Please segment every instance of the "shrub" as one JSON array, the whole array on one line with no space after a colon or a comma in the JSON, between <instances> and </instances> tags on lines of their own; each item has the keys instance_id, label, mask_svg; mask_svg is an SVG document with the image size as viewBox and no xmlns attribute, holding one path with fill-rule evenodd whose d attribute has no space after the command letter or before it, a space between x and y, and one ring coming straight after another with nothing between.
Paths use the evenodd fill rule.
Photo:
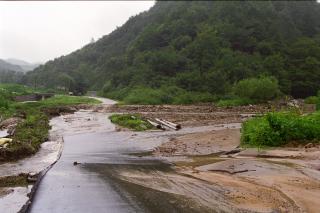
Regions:
<instances>
[{"instance_id":1,"label":"shrub","mask_svg":"<svg viewBox=\"0 0 320 213\"><path fill-rule=\"evenodd\" d=\"M241 106L245 105L252 104L255 102L251 100L246 98L233 98L235 99L221 100L217 103L218 108L219 107L223 107L236 106Z\"/></svg>"},{"instance_id":2,"label":"shrub","mask_svg":"<svg viewBox=\"0 0 320 213\"><path fill-rule=\"evenodd\" d=\"M4 109L8 109L9 107L9 101L3 97L0 96L0 109L3 108Z\"/></svg>"},{"instance_id":3,"label":"shrub","mask_svg":"<svg viewBox=\"0 0 320 213\"><path fill-rule=\"evenodd\" d=\"M216 100L215 96L207 92L189 92L185 90L175 86L163 86L162 88L156 89L141 87L136 88L130 91L127 97L124 98L124 102L130 104L149 104L153 105L160 104L184 104L201 103L205 103L212 102Z\"/></svg>"},{"instance_id":4,"label":"shrub","mask_svg":"<svg viewBox=\"0 0 320 213\"><path fill-rule=\"evenodd\" d=\"M240 81L234 86L234 90L235 94L241 98L250 99L261 102L273 99L274 98L280 93L278 85L278 81L275 78L271 77L261 77L259 78L255 78L245 79Z\"/></svg>"},{"instance_id":5,"label":"shrub","mask_svg":"<svg viewBox=\"0 0 320 213\"><path fill-rule=\"evenodd\" d=\"M241 139L242 145L253 146L280 146L292 141L300 142L315 141L319 142L320 138L320 113L318 112L307 116L303 116L293 112L277 112L273 113L269 113L261 118L254 118L247 121L243 123L241 133L242 131Z\"/></svg>"},{"instance_id":6,"label":"shrub","mask_svg":"<svg viewBox=\"0 0 320 213\"><path fill-rule=\"evenodd\" d=\"M304 100L304 103L309 104L317 104L319 100L318 101L319 97L315 96L311 96L307 98Z\"/></svg>"},{"instance_id":7,"label":"shrub","mask_svg":"<svg viewBox=\"0 0 320 213\"><path fill-rule=\"evenodd\" d=\"M160 100L162 95L161 91L149 88L141 87L137 88L136 88L129 92L128 96L125 97L124 100L125 103L134 104L149 104L154 105L161 104L164 102Z\"/></svg>"},{"instance_id":8,"label":"shrub","mask_svg":"<svg viewBox=\"0 0 320 213\"><path fill-rule=\"evenodd\" d=\"M202 103L209 103L213 102L217 99L216 96L213 95L207 92L186 92L186 91L177 95L173 98L173 104L185 104Z\"/></svg>"}]
</instances>

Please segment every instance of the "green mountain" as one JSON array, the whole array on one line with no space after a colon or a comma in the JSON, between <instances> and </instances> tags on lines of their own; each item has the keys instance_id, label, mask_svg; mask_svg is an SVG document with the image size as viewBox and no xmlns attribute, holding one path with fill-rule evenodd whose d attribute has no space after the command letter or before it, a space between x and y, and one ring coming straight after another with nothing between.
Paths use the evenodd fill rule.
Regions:
<instances>
[{"instance_id":1,"label":"green mountain","mask_svg":"<svg viewBox=\"0 0 320 213\"><path fill-rule=\"evenodd\" d=\"M145 95L161 98L161 103L171 103L175 96L194 97L225 97L232 94L233 85L243 79L261 76L272 76L277 79L282 93L291 95L295 97L304 97L316 94L320 87L320 4L315 1L177 1L157 1L151 9L131 18L123 25L94 43L88 45L70 54L56 59L40 66L27 74L25 82L32 85L53 88L60 87L79 92L83 92L87 90L100 90L105 96L122 99L129 99L136 96L142 96L142 103Z\"/></svg>"}]
</instances>

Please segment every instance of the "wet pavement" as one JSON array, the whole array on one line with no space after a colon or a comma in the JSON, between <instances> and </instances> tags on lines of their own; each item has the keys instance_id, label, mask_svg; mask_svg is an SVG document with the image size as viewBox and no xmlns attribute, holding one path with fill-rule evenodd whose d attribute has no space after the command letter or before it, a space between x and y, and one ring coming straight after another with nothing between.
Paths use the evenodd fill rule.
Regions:
<instances>
[{"instance_id":1,"label":"wet pavement","mask_svg":"<svg viewBox=\"0 0 320 213\"><path fill-rule=\"evenodd\" d=\"M175 137L186 142L189 136L196 143L200 143L201 134L210 131L223 131L227 129L240 129L240 123L232 123L221 125L183 128L179 131L149 131L145 132L117 131L115 127L107 118L110 114L87 110L81 110L71 115L64 115L54 119L53 132L62 134L64 138L64 149L60 159L42 180L32 203L30 212L42 213L55 212L149 212L157 213L168 212L294 212L316 212L320 207L317 200L320 191L319 178L319 172L311 168L319 166L318 157L313 157L319 152L306 152L314 165L308 166L304 160L294 158L292 151L285 150L285 153L269 150L262 152L257 157L250 149L231 156L210 155L206 156L192 156L192 162L186 161L187 156L159 157L151 156L150 151ZM260 155L266 156L267 151L272 158L260 159ZM210 137L214 136L216 141L218 133L210 133ZM194 132L196 137L192 134L179 138L179 136ZM222 137L222 144L226 145L226 137ZM107 100L102 100L104 104L113 104ZM284 156L289 159L278 158Z\"/></svg>"},{"instance_id":2,"label":"wet pavement","mask_svg":"<svg viewBox=\"0 0 320 213\"><path fill-rule=\"evenodd\" d=\"M103 176L97 171L93 171L98 167L103 168L107 168L111 165L124 165L137 164L141 165L148 164L157 164L157 160L140 160L139 158L125 154L125 153L138 151L139 147L131 146L132 141L128 142L128 137L132 134L117 134L113 132L107 133L98 133L80 134L65 137L65 146L61 158L58 162L47 174L42 181L39 187L32 207L31 212L122 212L141 212L141 208L132 201L132 197L124 191L119 192L119 189L108 176ZM80 162L77 166L72 165L74 161Z\"/></svg>"},{"instance_id":3,"label":"wet pavement","mask_svg":"<svg viewBox=\"0 0 320 213\"><path fill-rule=\"evenodd\" d=\"M110 114L85 110L81 110L73 114L61 116L55 119L53 123L53 132L62 133L64 140L63 152L60 159L46 174L39 185L30 209L31 213L64 212L163 212L213 212L214 207L220 205L217 209L230 209L224 202L220 189L201 181L178 174L174 170L171 164L164 159L150 156L143 156L135 153L142 153L150 151L164 142L174 135L225 128L238 128L239 124L231 124L227 126L220 125L207 127L185 128L179 131L155 131L146 132L118 131L108 118ZM103 99L103 104L111 104L115 103ZM202 193L202 197L197 196Z\"/></svg>"},{"instance_id":4,"label":"wet pavement","mask_svg":"<svg viewBox=\"0 0 320 213\"><path fill-rule=\"evenodd\" d=\"M62 116L56 119L53 128L56 131L63 132L64 140L64 148L60 159L49 171L42 180L38 188L33 202L31 206L30 212L42 213L51 212L152 212L161 212L163 209L163 203L170 197L167 193L155 192L151 189L147 190L149 194L160 196L158 201L156 198L153 205L134 192L144 192L146 187L138 187L133 191L127 190L134 187L128 182L121 180L118 175L119 170L124 171L132 170L136 171L142 168L147 171L158 171L170 169L170 165L156 158L147 157L141 158L131 154L150 150L161 143L166 139L158 132L152 132L136 133L128 131L126 132L119 132L115 131L115 127L108 119L108 114L89 111L81 111L71 115ZM165 205L175 211L178 205L175 204ZM104 100L104 104L111 103ZM75 166L74 162L79 162Z\"/></svg>"}]
</instances>

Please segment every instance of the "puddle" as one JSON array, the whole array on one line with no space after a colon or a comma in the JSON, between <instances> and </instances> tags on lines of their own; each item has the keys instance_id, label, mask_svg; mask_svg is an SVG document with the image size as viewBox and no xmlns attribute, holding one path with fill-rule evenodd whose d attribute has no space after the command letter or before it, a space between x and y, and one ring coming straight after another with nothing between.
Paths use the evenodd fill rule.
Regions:
<instances>
[{"instance_id":1,"label":"puddle","mask_svg":"<svg viewBox=\"0 0 320 213\"><path fill-rule=\"evenodd\" d=\"M218 158L216 154L212 155L198 156L188 157L186 161L179 161L175 162L175 165L179 167L183 167L183 166L195 168L195 167L199 167L199 166L211 164L227 160L228 159L222 158Z\"/></svg>"}]
</instances>

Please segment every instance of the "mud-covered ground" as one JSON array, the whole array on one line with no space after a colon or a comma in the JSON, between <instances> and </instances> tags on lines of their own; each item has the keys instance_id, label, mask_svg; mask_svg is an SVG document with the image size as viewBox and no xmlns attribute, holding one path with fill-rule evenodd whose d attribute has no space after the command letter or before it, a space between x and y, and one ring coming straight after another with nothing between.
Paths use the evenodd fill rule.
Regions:
<instances>
[{"instance_id":1,"label":"mud-covered ground","mask_svg":"<svg viewBox=\"0 0 320 213\"><path fill-rule=\"evenodd\" d=\"M151 155L161 158L173 163L176 175L160 173L155 175L138 172L134 172L134 175L126 173L125 178L137 184L150 186L155 189L174 191L184 193L188 193L197 198L199 202L214 209L216 205L224 206L220 210L230 211L259 212L319 212L320 206L320 145L310 144L297 146L296 144L286 147L259 150L240 148L240 126L230 128L229 124L242 122L249 117L269 111L271 107L265 106L234 107L225 109L212 106L119 106L115 105L106 110L109 112L138 113L148 118L160 118L179 123L185 128L203 127L203 131L178 133L170 136L166 142L154 148ZM207 130L210 125L221 126L221 129ZM203 189L207 183L209 187L210 191ZM154 182L150 184L152 177ZM195 190L197 184L199 188ZM191 185L192 178L194 182ZM172 186L163 186L167 184Z\"/></svg>"},{"instance_id":2,"label":"mud-covered ground","mask_svg":"<svg viewBox=\"0 0 320 213\"><path fill-rule=\"evenodd\" d=\"M213 105L113 105L103 110L106 112L115 113L137 113L143 116L151 119L158 118L169 120L169 121L178 123L185 127L187 126L189 127L211 125L219 124L236 123L241 122L252 115L264 113L271 110L273 108L269 105L249 106L244 106L224 108L220 108Z\"/></svg>"},{"instance_id":3,"label":"mud-covered ground","mask_svg":"<svg viewBox=\"0 0 320 213\"><path fill-rule=\"evenodd\" d=\"M267 105L242 107L220 108L211 105L191 106L133 106L115 105L111 100L101 99L103 104L89 107L71 114L62 115L51 120L52 126L51 135L66 136L62 157L43 179L31 207L31 212L76 212L86 212L90 211L103 212L108 209L112 212L164 212L205 212L318 212L320 191L320 146L313 144L285 147L274 149L245 149L240 147L240 135L241 121L268 111L273 107ZM107 118L112 113L138 113L147 118L160 118L181 124L182 130L134 132L116 128ZM12 209L13 203L6 200L24 201L25 197L19 198L19 194L26 194L30 189L26 187L19 187L13 192L8 189L0 188L0 206ZM79 161L80 165L74 166L73 161Z\"/></svg>"}]
</instances>

